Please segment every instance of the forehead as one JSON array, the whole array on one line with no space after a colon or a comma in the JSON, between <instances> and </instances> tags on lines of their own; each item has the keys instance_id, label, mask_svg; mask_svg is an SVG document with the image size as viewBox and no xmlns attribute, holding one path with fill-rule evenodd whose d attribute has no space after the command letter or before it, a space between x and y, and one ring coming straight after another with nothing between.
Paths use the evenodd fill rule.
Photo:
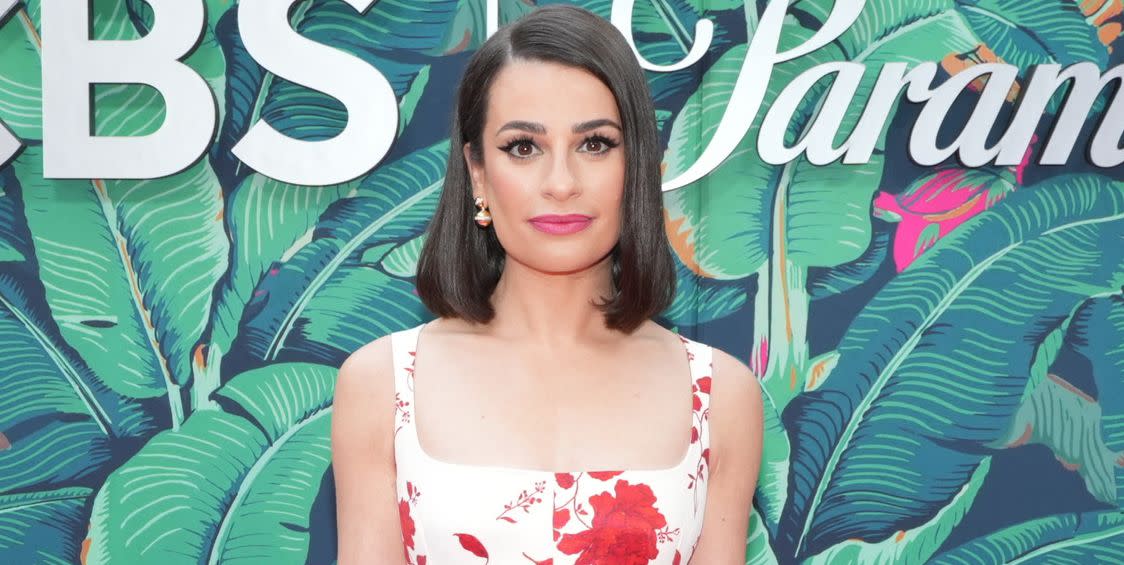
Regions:
<instances>
[{"instance_id":1,"label":"forehead","mask_svg":"<svg viewBox=\"0 0 1124 565\"><path fill-rule=\"evenodd\" d=\"M544 123L549 133L563 127L568 132L572 124L596 118L610 118L619 123L620 119L615 98L609 88L594 75L583 69L550 62L515 60L506 65L499 71L490 88L487 118L488 134L493 134L503 124L511 120L523 120Z\"/></svg>"}]
</instances>

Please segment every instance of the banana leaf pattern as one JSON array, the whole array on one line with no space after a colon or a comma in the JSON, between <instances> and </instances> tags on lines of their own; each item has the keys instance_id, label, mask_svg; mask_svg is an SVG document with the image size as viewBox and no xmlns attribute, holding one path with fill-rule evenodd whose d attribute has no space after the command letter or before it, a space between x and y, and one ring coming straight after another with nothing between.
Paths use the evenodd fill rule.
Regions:
<instances>
[{"instance_id":1,"label":"banana leaf pattern","mask_svg":"<svg viewBox=\"0 0 1124 565\"><path fill-rule=\"evenodd\" d=\"M664 194L666 229L678 262L678 294L658 323L739 356L762 381L766 441L745 549L747 563L913 563L1116 562L1124 559L1124 170L1093 168L1075 156L1065 168L1035 164L1064 96L1053 99L1022 164L1016 167L914 166L904 148L917 107L895 103L870 162L858 165L767 164L754 149L764 114L789 81L821 62L853 61L868 67L839 133L853 129L884 63L938 63L938 82L978 64L1004 61L1021 69L1003 114L1009 115L1035 64L1093 62L1104 72L1122 63L1122 0L868 0L856 23L825 48L775 66L761 109L730 158L700 181ZM0 173L0 563L334 563L336 531L329 435L335 372L347 354L370 340L430 319L412 288L418 255L443 182L452 91L468 57L487 37L487 14L483 0L379 0L361 14L340 0L302 0L290 12L291 27L304 37L350 53L383 73L399 101L398 138L378 167L351 183L315 188L282 183L245 167L229 151L253 124L263 119L288 136L309 140L332 138L347 124L345 107L330 96L276 77L250 57L238 33L237 1L207 0L204 38L184 61L208 82L218 99L219 127L206 156L177 175L149 180L42 178L41 0L21 0L0 24L0 119L26 146ZM694 163L721 119L767 0L637 0L632 19L639 53L655 64L677 63L690 50L697 21L713 21L715 35L703 60L681 71L648 74L669 178ZM98 135L143 135L159 128L165 108L156 90L141 85L95 85L92 129ZM134 40L153 28L153 10L142 0L92 0L91 38ZM835 0L790 0L780 50L804 43L828 18ZM613 0L498 0L501 25L539 5L575 3L609 19ZM790 144L809 130L831 85L821 80L798 106L787 133ZM948 121L963 124L985 82L978 79L953 108ZM1108 91L1094 105L1091 123L1108 107Z\"/></svg>"}]
</instances>

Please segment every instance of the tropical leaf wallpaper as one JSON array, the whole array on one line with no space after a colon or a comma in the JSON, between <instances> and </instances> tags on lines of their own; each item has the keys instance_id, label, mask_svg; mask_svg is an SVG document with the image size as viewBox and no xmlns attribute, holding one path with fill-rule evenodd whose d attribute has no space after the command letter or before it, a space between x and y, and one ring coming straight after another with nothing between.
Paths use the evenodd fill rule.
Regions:
<instances>
[{"instance_id":1,"label":"tropical leaf wallpaper","mask_svg":"<svg viewBox=\"0 0 1124 565\"><path fill-rule=\"evenodd\" d=\"M869 0L853 27L821 50L775 66L761 113L731 157L703 179L665 194L667 232L679 262L678 296L659 323L740 356L762 380L766 409L764 455L746 548L746 563L1076 563L1124 560L1124 168L1096 169L1076 153L1065 167L1035 164L1053 116L1044 118L1022 165L965 168L954 159L933 168L914 165L905 148L919 105L897 102L869 163L768 165L754 149L763 113L794 76L825 61L858 61L869 68L842 126L853 129L882 64L938 62L938 81L984 62L1010 62L1022 70L1004 111L1007 119L1033 64L1094 62L1103 72L1122 63L1122 0ZM43 179L40 1L23 0L0 26L0 119L28 146L0 171L0 563L334 563L336 535L329 436L335 371L347 354L379 336L431 319L412 290L418 251L442 184L454 87L468 58L487 36L484 0L380 0L362 15L340 0L305 0L294 7L291 24L302 36L353 54L383 72L400 102L399 134L386 159L366 176L338 186L287 185L244 167L229 150L258 119L297 139L327 139L342 131L348 115L338 100L270 74L249 56L238 35L236 0L207 0L206 36L186 60L217 93L220 126L205 158L178 174L154 180ZM698 19L715 22L715 38L703 60L681 71L649 74L670 178L693 163L721 120L765 0L638 0L633 33L643 56L665 65L685 57ZM158 128L165 108L156 90L139 85L97 85L93 129L100 135L140 135ZM137 39L152 26L152 9L141 0L93 0L93 39ZM794 0L784 23L781 48L799 45L825 22L834 0ZM793 140L810 126L830 85L820 82L799 106L788 133ZM500 0L501 24L552 0ZM963 124L984 84L980 80L955 102L950 122ZM608 19L611 0L574 1ZM1108 87L1087 122L1095 125L1115 87Z\"/></svg>"}]
</instances>

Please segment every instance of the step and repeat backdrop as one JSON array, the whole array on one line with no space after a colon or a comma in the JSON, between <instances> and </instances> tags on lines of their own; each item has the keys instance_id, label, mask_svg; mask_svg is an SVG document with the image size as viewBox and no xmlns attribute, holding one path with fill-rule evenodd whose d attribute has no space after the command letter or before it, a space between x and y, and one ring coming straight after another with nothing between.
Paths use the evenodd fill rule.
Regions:
<instances>
[{"instance_id":1,"label":"step and repeat backdrop","mask_svg":"<svg viewBox=\"0 0 1124 565\"><path fill-rule=\"evenodd\" d=\"M764 454L747 543L746 563L899 563L1118 562L1124 558L1124 132L1122 0L580 0L625 33L647 73L662 139L666 229L680 267L676 302L657 319L662 325L737 355L759 375L766 401ZM0 563L334 563L336 530L329 435L336 370L349 353L377 337L430 320L412 287L418 253L443 183L454 89L468 58L493 31L548 0L0 0Z\"/></svg>"}]
</instances>

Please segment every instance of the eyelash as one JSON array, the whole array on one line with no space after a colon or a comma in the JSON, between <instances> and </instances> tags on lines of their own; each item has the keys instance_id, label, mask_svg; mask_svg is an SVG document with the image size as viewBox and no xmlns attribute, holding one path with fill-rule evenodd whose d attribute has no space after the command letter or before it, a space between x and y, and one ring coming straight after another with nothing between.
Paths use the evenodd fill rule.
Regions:
<instances>
[{"instance_id":1,"label":"eyelash","mask_svg":"<svg viewBox=\"0 0 1124 565\"><path fill-rule=\"evenodd\" d=\"M591 141L595 141L601 143L605 148L602 152L590 153L599 156L606 154L612 149L618 147L619 143L605 136L598 134L593 134L583 139L582 144L583 147ZM527 136L521 136L510 141L506 144L498 148L516 159L527 159L531 156L519 156L510 153L511 149L524 143L533 144L533 139Z\"/></svg>"}]
</instances>

